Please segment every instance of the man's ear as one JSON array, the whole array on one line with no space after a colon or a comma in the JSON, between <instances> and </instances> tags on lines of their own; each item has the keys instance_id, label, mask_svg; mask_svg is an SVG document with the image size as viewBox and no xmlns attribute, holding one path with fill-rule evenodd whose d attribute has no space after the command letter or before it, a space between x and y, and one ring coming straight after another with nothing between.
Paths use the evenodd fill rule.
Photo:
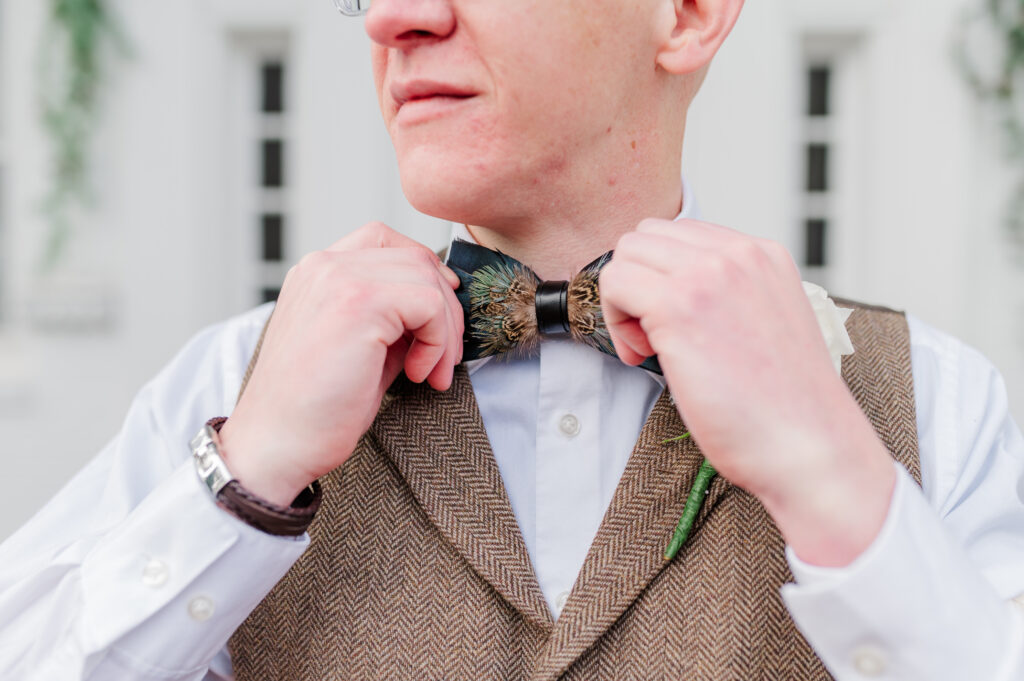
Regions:
<instances>
[{"instance_id":1,"label":"man's ear","mask_svg":"<svg viewBox=\"0 0 1024 681\"><path fill-rule=\"evenodd\" d=\"M656 57L656 64L670 73L681 75L693 73L707 66L733 27L744 4L744 0L658 0L660 5L658 27L659 48Z\"/></svg>"}]
</instances>

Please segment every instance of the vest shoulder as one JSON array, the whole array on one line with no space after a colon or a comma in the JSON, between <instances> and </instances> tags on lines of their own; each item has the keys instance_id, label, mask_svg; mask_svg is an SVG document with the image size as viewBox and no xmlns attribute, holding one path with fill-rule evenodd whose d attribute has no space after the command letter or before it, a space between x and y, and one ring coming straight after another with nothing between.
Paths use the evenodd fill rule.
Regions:
<instances>
[{"instance_id":1,"label":"vest shoulder","mask_svg":"<svg viewBox=\"0 0 1024 681\"><path fill-rule=\"evenodd\" d=\"M906 316L905 311L899 310L882 305L860 301L839 296L832 296L832 299L838 307L847 308L888 315Z\"/></svg>"},{"instance_id":2,"label":"vest shoulder","mask_svg":"<svg viewBox=\"0 0 1024 681\"><path fill-rule=\"evenodd\" d=\"M908 315L903 311L886 306L842 297L836 297L832 299L838 307L853 310L845 324L855 349L860 349L861 359L866 359L863 355L870 349L868 353L880 360L903 358L912 341L908 321Z\"/></svg>"}]
</instances>

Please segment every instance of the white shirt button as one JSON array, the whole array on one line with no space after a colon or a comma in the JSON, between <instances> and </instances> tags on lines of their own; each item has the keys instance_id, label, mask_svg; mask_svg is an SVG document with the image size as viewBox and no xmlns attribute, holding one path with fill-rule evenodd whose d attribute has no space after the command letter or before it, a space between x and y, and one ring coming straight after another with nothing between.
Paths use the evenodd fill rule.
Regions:
<instances>
[{"instance_id":1,"label":"white shirt button","mask_svg":"<svg viewBox=\"0 0 1024 681\"><path fill-rule=\"evenodd\" d=\"M570 413L567 413L561 417L559 424L559 428L562 433L569 437L573 437L579 433L581 428L579 420L576 416Z\"/></svg>"},{"instance_id":2,"label":"white shirt button","mask_svg":"<svg viewBox=\"0 0 1024 681\"><path fill-rule=\"evenodd\" d=\"M142 572L142 582L147 586L157 588L163 585L167 582L169 574L166 565L162 562L155 559L150 559L145 565Z\"/></svg>"},{"instance_id":3,"label":"white shirt button","mask_svg":"<svg viewBox=\"0 0 1024 681\"><path fill-rule=\"evenodd\" d=\"M568 599L569 595L569 591L564 591L559 593L556 599L555 603L556 609L560 612L564 607Z\"/></svg>"},{"instance_id":4,"label":"white shirt button","mask_svg":"<svg viewBox=\"0 0 1024 681\"><path fill-rule=\"evenodd\" d=\"M192 599L188 605L188 612L191 618L201 622L207 620L213 615L214 609L214 604L210 599L204 596L199 596Z\"/></svg>"},{"instance_id":5,"label":"white shirt button","mask_svg":"<svg viewBox=\"0 0 1024 681\"><path fill-rule=\"evenodd\" d=\"M886 669L886 656L884 651L876 645L864 645L855 649L853 653L853 665L855 670L860 674L866 677L877 677L882 675Z\"/></svg>"}]
</instances>

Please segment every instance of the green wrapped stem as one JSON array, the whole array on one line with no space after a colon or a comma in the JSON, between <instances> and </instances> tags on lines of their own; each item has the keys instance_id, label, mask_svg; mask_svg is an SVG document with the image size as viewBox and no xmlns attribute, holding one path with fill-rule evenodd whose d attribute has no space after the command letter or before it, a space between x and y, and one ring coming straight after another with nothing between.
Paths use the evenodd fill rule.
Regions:
<instances>
[{"instance_id":1,"label":"green wrapped stem","mask_svg":"<svg viewBox=\"0 0 1024 681\"><path fill-rule=\"evenodd\" d=\"M690 432L687 432L682 435L677 437L669 438L662 441L662 444L669 444L681 441L690 437Z\"/></svg>"},{"instance_id":2,"label":"green wrapped stem","mask_svg":"<svg viewBox=\"0 0 1024 681\"><path fill-rule=\"evenodd\" d=\"M705 457L701 465L686 502L683 513L677 525L673 536L664 553L664 558L667 562L673 558L684 544L690 532L702 505L711 481L717 473Z\"/></svg>"}]
</instances>

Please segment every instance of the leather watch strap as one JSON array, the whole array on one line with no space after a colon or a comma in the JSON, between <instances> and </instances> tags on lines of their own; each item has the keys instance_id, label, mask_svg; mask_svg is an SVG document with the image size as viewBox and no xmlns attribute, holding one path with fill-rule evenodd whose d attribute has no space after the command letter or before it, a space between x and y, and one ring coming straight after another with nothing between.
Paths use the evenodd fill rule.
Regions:
<instances>
[{"instance_id":1,"label":"leather watch strap","mask_svg":"<svg viewBox=\"0 0 1024 681\"><path fill-rule=\"evenodd\" d=\"M217 501L233 514L251 526L270 534L282 536L299 536L306 532L322 502L322 489L319 481L315 481L296 498L289 507L282 507L265 500L247 490L236 480L231 480L217 493ZM217 433L227 420L225 417L217 417L207 422Z\"/></svg>"}]
</instances>

